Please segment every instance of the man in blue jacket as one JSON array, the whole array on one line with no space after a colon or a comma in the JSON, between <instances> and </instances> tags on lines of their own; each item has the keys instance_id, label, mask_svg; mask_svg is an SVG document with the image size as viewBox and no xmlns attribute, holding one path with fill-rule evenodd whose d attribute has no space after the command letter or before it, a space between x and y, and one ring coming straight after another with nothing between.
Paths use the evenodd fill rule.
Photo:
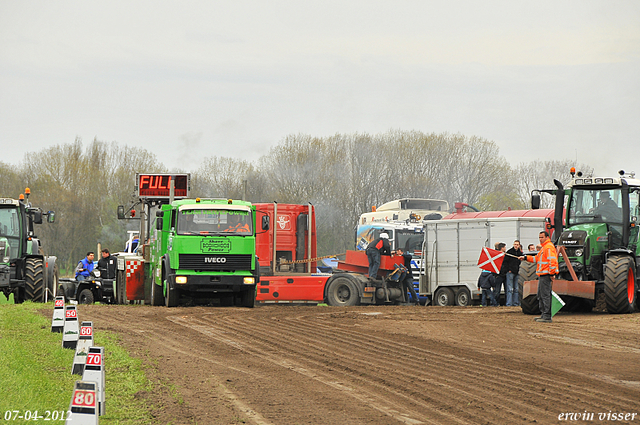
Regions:
<instances>
[{"instance_id":1,"label":"man in blue jacket","mask_svg":"<svg viewBox=\"0 0 640 425\"><path fill-rule=\"evenodd\" d=\"M94 268L94 262L93 264L94 256L94 252L88 252L85 259L81 260L78 264L75 269L75 277L77 281L82 281L88 278L91 272Z\"/></svg>"}]
</instances>

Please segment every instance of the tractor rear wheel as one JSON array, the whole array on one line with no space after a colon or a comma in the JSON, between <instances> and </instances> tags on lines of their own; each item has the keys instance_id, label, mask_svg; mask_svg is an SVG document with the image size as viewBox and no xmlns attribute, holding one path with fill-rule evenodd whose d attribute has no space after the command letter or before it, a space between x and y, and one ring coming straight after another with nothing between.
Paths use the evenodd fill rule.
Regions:
<instances>
[{"instance_id":1,"label":"tractor rear wheel","mask_svg":"<svg viewBox=\"0 0 640 425\"><path fill-rule=\"evenodd\" d=\"M331 280L327 289L327 304L331 306L354 306L359 304L359 294L355 283L347 276L339 276L332 279Z\"/></svg>"},{"instance_id":2,"label":"tractor rear wheel","mask_svg":"<svg viewBox=\"0 0 640 425\"><path fill-rule=\"evenodd\" d=\"M527 281L537 280L538 278L536 274L536 264L525 261L521 261L517 280L519 292L519 296L522 310L524 314L541 314L537 294L532 294L525 298L523 298L523 290L524 282Z\"/></svg>"},{"instance_id":3,"label":"tractor rear wheel","mask_svg":"<svg viewBox=\"0 0 640 425\"><path fill-rule=\"evenodd\" d=\"M44 298L44 263L42 258L28 258L26 261L25 286L25 299L35 302L43 302Z\"/></svg>"},{"instance_id":4,"label":"tractor rear wheel","mask_svg":"<svg viewBox=\"0 0 640 425\"><path fill-rule=\"evenodd\" d=\"M637 295L636 292L636 285L634 269L635 269L634 263L631 258L624 256L619 256L615 257L610 257L606 264L604 280L604 288L606 307L609 313L616 314L633 313Z\"/></svg>"}]
</instances>

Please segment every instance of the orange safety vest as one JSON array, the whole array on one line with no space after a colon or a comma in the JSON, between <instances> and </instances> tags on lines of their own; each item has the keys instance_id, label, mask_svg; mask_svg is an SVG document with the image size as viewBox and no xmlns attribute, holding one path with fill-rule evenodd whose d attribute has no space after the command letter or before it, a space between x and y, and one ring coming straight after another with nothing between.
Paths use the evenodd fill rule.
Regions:
<instances>
[{"instance_id":1,"label":"orange safety vest","mask_svg":"<svg viewBox=\"0 0 640 425\"><path fill-rule=\"evenodd\" d=\"M527 256L525 257L528 262L534 262L537 264L536 273L538 276L545 275L558 275L558 258L556 249L552 242L549 240L544 243L540 251L536 255L535 257L531 256Z\"/></svg>"}]
</instances>

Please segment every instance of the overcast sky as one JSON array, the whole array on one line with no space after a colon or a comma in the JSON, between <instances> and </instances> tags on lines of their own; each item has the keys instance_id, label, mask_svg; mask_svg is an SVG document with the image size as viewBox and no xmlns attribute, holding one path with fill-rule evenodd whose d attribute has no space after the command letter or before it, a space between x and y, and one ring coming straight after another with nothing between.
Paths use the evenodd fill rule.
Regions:
<instances>
[{"instance_id":1,"label":"overcast sky","mask_svg":"<svg viewBox=\"0 0 640 425\"><path fill-rule=\"evenodd\" d=\"M27 153L82 138L86 144L95 138L150 150L168 167L194 171L205 156L231 156L254 161L289 134L302 133L320 137L343 133L380 133L391 129L459 133L495 141L511 165L538 159L573 159L590 164L600 173L611 174L622 168L640 173L640 1L512 1L397 1L348 0L334 1L107 1L0 1L0 161L17 165Z\"/></svg>"}]
</instances>

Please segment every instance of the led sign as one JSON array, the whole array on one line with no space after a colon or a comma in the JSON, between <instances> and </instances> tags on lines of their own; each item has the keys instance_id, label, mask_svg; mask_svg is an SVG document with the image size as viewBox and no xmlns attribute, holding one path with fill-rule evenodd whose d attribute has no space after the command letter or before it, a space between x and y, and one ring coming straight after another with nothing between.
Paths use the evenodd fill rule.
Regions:
<instances>
[{"instance_id":1,"label":"led sign","mask_svg":"<svg viewBox=\"0 0 640 425\"><path fill-rule=\"evenodd\" d=\"M188 198L190 174L136 174L138 197L143 198L168 199L170 196L170 192L172 177L174 180L174 199Z\"/></svg>"}]
</instances>

